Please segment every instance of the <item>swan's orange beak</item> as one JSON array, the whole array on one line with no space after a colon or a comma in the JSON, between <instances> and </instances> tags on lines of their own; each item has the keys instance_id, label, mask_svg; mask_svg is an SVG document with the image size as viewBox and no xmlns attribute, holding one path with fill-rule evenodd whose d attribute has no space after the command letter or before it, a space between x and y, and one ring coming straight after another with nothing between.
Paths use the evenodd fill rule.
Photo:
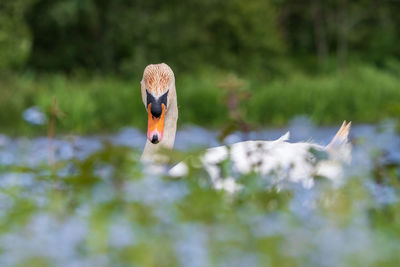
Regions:
<instances>
[{"instance_id":1,"label":"swan's orange beak","mask_svg":"<svg viewBox=\"0 0 400 267\"><path fill-rule=\"evenodd\" d=\"M161 141L163 137L164 127L165 109L165 105L161 103L162 110L161 115L158 117L153 116L151 111L151 107L152 103L149 103L148 108L148 127L147 134L148 140L154 144L156 144Z\"/></svg>"}]
</instances>

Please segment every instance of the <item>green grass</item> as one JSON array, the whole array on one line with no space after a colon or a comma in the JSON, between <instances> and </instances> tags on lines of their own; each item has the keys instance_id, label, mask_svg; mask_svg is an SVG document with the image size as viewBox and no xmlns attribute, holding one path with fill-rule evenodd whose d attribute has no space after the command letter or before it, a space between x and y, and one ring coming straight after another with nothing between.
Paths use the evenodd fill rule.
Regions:
<instances>
[{"instance_id":1,"label":"green grass","mask_svg":"<svg viewBox=\"0 0 400 267\"><path fill-rule=\"evenodd\" d=\"M387 117L397 117L400 113L400 78L398 71L381 70L371 66L353 66L342 72L333 72L326 74L312 75L296 72L280 77L268 80L240 77L244 82L243 90L251 93L251 99L239 103L245 120L263 127L284 125L288 120L297 115L309 115L317 124L336 124L345 119L357 122L373 123ZM53 100L57 99L59 107L66 115L58 121L57 132L89 133L114 131L123 126L131 125L144 129L147 117L141 100L139 84L141 74L133 75L136 79L120 79L116 77L105 77L97 76L92 78L51 74L38 76L14 75L0 77L0 120L2 131L13 135L34 134L43 134L46 128L29 126L21 117L23 110L32 105L37 105L47 112ZM226 78L226 73L217 71L199 71L198 73L182 74L176 73L179 113L179 125L194 124L211 128L221 127L228 119L228 109L225 99L226 91L217 85Z\"/></svg>"},{"instance_id":2,"label":"green grass","mask_svg":"<svg viewBox=\"0 0 400 267\"><path fill-rule=\"evenodd\" d=\"M359 122L374 123L386 117L391 117L400 115L396 110L400 104L400 81L399 76L367 66L353 67L343 73L334 73L311 77L303 74L295 74L286 79L277 80L269 83L252 86L255 91L253 99L248 106L250 118L262 124L284 124L290 118L299 114L309 115L315 123L326 124L337 123L344 119Z\"/></svg>"}]
</instances>

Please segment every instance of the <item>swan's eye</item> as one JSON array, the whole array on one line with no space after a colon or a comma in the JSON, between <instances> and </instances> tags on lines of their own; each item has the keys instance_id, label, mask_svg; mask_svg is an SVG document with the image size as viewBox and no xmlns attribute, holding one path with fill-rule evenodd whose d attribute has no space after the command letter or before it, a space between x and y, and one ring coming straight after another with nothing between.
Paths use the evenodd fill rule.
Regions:
<instances>
[{"instance_id":1,"label":"swan's eye","mask_svg":"<svg viewBox=\"0 0 400 267\"><path fill-rule=\"evenodd\" d=\"M169 90L161 96L158 100L158 101L160 104L164 104L166 109L168 105L167 106L168 94Z\"/></svg>"},{"instance_id":2,"label":"swan's eye","mask_svg":"<svg viewBox=\"0 0 400 267\"><path fill-rule=\"evenodd\" d=\"M148 92L147 88L146 91L146 100L147 98L146 108L148 107L150 103L156 103L156 100L152 94Z\"/></svg>"}]
</instances>

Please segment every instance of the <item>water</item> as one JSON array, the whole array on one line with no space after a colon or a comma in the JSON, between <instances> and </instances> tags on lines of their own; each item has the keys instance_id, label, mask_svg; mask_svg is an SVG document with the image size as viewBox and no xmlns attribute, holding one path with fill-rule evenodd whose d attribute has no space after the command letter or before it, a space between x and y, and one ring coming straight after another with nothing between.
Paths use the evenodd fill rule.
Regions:
<instances>
[{"instance_id":1,"label":"water","mask_svg":"<svg viewBox=\"0 0 400 267\"><path fill-rule=\"evenodd\" d=\"M312 188L304 188L301 184L291 183L281 188L267 186L262 177L253 174L243 177L243 189L234 194L214 189L207 181L207 173L195 167L186 179L173 179L146 173L138 161L146 137L142 132L128 127L111 136L61 136L51 141L42 137L33 139L0 137L0 266L242 266L305 265L309 266L396 265L400 262L398 233L400 207L399 203L400 137L393 122L387 121L377 125L353 125L351 132L351 140L353 144L352 163L346 170L346 181L338 186L320 178ZM326 146L337 131L336 127L315 127L303 118L297 118L285 129L270 129L249 133L249 139L273 140L290 130L292 142L309 140ZM177 133L176 148L183 151L199 147L210 147L219 145L216 132L188 125ZM242 140L243 135L234 132L224 140L227 144Z\"/></svg>"},{"instance_id":2,"label":"water","mask_svg":"<svg viewBox=\"0 0 400 267\"><path fill-rule=\"evenodd\" d=\"M22 164L30 166L36 166L48 162L50 156L54 156L54 160L84 159L102 148L105 144L110 143L117 146L125 146L139 151L143 150L146 139L145 133L131 127L127 127L120 130L117 134L108 136L77 136L71 135L58 137L50 141L44 137L35 138L30 140L23 137L12 139L4 135L0 135L0 165ZM350 137L354 142L362 143L362 146L354 145L353 154L353 161L362 162L368 165L370 159L369 155L374 151L384 150L387 154L385 159L397 162L400 160L400 138L395 129L395 124L389 121L378 125L353 125L351 130ZM248 140L275 140L290 130L290 142L306 141L322 145L327 145L340 127L314 127L303 121L294 120L287 128L277 129L266 129L248 134ZM183 151L198 148L214 147L219 145L217 132L194 126L187 126L177 132L174 149ZM244 140L242 133L236 132L226 137L223 144L230 144Z\"/></svg>"}]
</instances>

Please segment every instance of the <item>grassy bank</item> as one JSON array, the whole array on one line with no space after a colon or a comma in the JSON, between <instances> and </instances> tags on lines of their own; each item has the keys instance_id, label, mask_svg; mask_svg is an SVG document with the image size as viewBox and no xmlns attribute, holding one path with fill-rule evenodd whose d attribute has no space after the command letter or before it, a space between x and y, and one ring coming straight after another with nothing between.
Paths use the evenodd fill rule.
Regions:
<instances>
[{"instance_id":1,"label":"grassy bank","mask_svg":"<svg viewBox=\"0 0 400 267\"><path fill-rule=\"evenodd\" d=\"M260 126L282 125L296 115L309 115L317 124L328 124L337 123L345 119L357 122L375 122L386 117L397 117L400 113L400 77L395 71L385 71L369 66L349 67L346 71L320 75L308 75L300 73L292 73L286 77L264 80L240 77L244 82L239 91L248 93L252 96L246 100L239 100L243 115L246 120ZM50 75L37 76L26 74L2 76L0 80L0 122L2 132L16 135L45 133L46 126L31 126L23 120L21 115L26 108L35 105L47 113L54 99L57 99L59 108L65 115L58 120L57 132L89 133L114 131L123 126L131 125L144 129L147 117L141 99L139 87L140 73L133 79L119 79L115 77L101 77L83 78L78 76ZM227 121L228 113L225 89L217 86L228 77L226 73L208 71L189 74L176 74L178 98L180 112L179 125L190 123L208 127L219 127Z\"/></svg>"}]
</instances>

